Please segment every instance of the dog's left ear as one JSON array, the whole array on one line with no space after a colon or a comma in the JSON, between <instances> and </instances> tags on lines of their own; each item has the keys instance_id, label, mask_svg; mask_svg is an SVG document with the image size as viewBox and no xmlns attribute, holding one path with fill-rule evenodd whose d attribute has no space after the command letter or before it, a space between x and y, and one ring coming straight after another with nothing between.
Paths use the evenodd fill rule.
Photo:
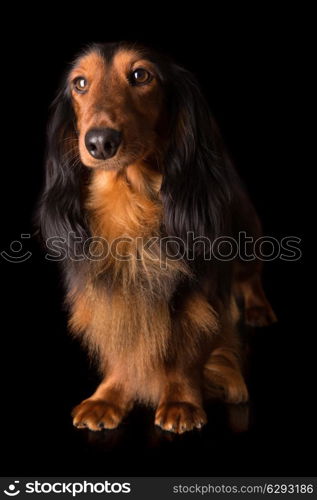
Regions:
<instances>
[{"instance_id":1,"label":"dog's left ear","mask_svg":"<svg viewBox=\"0 0 317 500\"><path fill-rule=\"evenodd\" d=\"M44 189L39 204L36 221L44 240L54 237L61 238L65 246L69 248L70 255L75 251L74 238L79 238L82 243L88 235L88 228L81 198L84 184L84 175L87 170L81 163L78 151L78 139L75 127L75 118L67 85L65 83L58 93L52 105L51 114L47 136L47 147Z\"/></svg>"},{"instance_id":2,"label":"dog's left ear","mask_svg":"<svg viewBox=\"0 0 317 500\"><path fill-rule=\"evenodd\" d=\"M189 232L193 232L195 237L203 236L212 239L224 234L229 224L232 182L230 178L232 174L232 168L226 158L218 132L206 102L193 75L179 66L171 65L167 87L167 106L171 113L169 142L164 163L164 175L161 192L163 202L166 231L168 235L180 237L185 241Z\"/></svg>"}]
</instances>

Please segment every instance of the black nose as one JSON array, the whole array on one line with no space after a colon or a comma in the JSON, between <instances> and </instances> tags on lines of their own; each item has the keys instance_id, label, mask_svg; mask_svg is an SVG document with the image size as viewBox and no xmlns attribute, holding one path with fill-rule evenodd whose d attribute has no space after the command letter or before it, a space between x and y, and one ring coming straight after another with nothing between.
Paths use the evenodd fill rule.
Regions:
<instances>
[{"instance_id":1,"label":"black nose","mask_svg":"<svg viewBox=\"0 0 317 500\"><path fill-rule=\"evenodd\" d=\"M113 157L116 153L122 139L122 135L119 131L109 128L96 128L88 131L85 137L85 144L88 151L95 159L107 159Z\"/></svg>"}]
</instances>

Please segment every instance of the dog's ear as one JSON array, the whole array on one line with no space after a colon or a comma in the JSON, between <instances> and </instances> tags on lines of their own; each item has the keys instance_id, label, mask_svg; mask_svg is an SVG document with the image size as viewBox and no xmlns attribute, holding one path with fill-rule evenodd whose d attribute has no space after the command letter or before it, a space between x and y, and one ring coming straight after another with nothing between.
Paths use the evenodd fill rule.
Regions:
<instances>
[{"instance_id":1,"label":"dog's ear","mask_svg":"<svg viewBox=\"0 0 317 500\"><path fill-rule=\"evenodd\" d=\"M59 92L52 105L52 113L48 128L47 141L47 151L45 177L45 184L37 215L38 223L43 238L55 237L62 238L69 248L73 248L72 241L73 237L85 238L88 232L81 200L85 167L81 164L79 155L75 119L68 90L65 86Z\"/></svg>"},{"instance_id":2,"label":"dog's ear","mask_svg":"<svg viewBox=\"0 0 317 500\"><path fill-rule=\"evenodd\" d=\"M170 120L171 125L169 143L164 163L164 175L161 193L163 202L166 232L170 235L180 237L185 241L189 232L194 233L195 237L203 236L212 239L224 234L228 226L230 215L229 209L231 194L231 169L226 160L221 141L207 104L193 75L179 66L172 65L167 86L167 104L171 114Z\"/></svg>"}]
</instances>

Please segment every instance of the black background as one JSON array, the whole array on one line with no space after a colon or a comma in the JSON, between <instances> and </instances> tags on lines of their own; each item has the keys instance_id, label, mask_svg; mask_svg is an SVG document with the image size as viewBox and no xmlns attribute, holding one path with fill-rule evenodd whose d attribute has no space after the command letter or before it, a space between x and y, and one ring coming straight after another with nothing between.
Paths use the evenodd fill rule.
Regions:
<instances>
[{"instance_id":1,"label":"black background","mask_svg":"<svg viewBox=\"0 0 317 500\"><path fill-rule=\"evenodd\" d=\"M314 366L312 340L314 336L313 310L309 309L306 291L310 270L305 271L304 222L308 216L307 200L311 165L305 158L307 120L303 114L310 104L307 93L308 71L313 62L309 59L309 14L288 8L281 12L247 8L220 12L215 9L204 11L179 5L176 15L157 5L121 7L72 4L72 12L20 10L6 15L2 22L9 28L2 43L1 61L3 90L1 96L2 133L1 202L3 249L8 251L11 240L21 240L21 233L32 233L32 214L42 184L45 131L49 104L53 98L63 71L76 52L91 41L136 40L165 51L197 75L239 171L246 183L263 222L265 234L280 238L291 235L301 237L303 256L298 262L273 261L265 266L266 289L280 322L269 328L256 330L250 337L251 353L249 374L250 408L230 409L218 403L208 405L209 424L202 432L176 437L157 431L153 425L153 411L138 407L117 431L94 433L72 429L70 409L94 390L96 382L95 374L80 346L67 335L65 313L62 309L62 287L57 265L45 261L36 239L24 240L24 249L32 251L32 258L23 263L10 263L1 257L2 280L2 377L1 412L2 428L1 447L5 460L4 475L162 475L221 475L226 476L313 475L310 453L313 447L314 427L311 421L311 405L316 397L313 381ZM249 411L249 430L242 431Z\"/></svg>"}]
</instances>

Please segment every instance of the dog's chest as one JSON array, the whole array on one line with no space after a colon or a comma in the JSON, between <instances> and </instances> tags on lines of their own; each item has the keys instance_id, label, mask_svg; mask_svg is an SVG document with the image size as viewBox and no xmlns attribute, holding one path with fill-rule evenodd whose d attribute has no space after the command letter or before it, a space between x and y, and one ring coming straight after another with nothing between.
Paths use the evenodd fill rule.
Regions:
<instances>
[{"instance_id":1,"label":"dog's chest","mask_svg":"<svg viewBox=\"0 0 317 500\"><path fill-rule=\"evenodd\" d=\"M89 188L89 194L86 204L90 217L90 222L93 235L105 238L110 244L116 240L125 238L125 241L143 237L145 238L158 233L162 217L162 208L158 192L155 194L154 181L150 178L146 177L143 172L137 172L135 167L132 176L128 177L127 172L119 173L115 172L97 171L95 172Z\"/></svg>"},{"instance_id":2,"label":"dog's chest","mask_svg":"<svg viewBox=\"0 0 317 500\"><path fill-rule=\"evenodd\" d=\"M91 267L94 275L104 275L118 287L129 287L134 286L134 294L141 288L151 289L166 295L177 275L189 272L182 260L172 259L167 258L166 251L160 232L162 223L162 206L158 190L160 183L160 179L157 174L151 175L141 167L137 166L125 175L112 172L96 171L89 189L89 195L86 205L89 215L92 233L96 240L96 247L103 243L105 247L100 259L94 259Z\"/></svg>"},{"instance_id":3,"label":"dog's chest","mask_svg":"<svg viewBox=\"0 0 317 500\"><path fill-rule=\"evenodd\" d=\"M89 341L99 352L105 350L104 356L116 359L122 354L124 360L128 351L130 359L135 359L134 367L151 363L165 355L171 330L170 301L180 281L190 274L186 263L181 259L167 258L160 233L162 222L162 207L158 194L154 189L154 183L145 176L135 175L133 181L109 172L96 172L89 189L89 195L86 206L89 215L92 233L98 245L103 240L108 254L99 260L93 260L89 263L90 271L86 285L79 293L75 290L71 299L72 305L71 327L74 331L89 332Z\"/></svg>"}]
</instances>

